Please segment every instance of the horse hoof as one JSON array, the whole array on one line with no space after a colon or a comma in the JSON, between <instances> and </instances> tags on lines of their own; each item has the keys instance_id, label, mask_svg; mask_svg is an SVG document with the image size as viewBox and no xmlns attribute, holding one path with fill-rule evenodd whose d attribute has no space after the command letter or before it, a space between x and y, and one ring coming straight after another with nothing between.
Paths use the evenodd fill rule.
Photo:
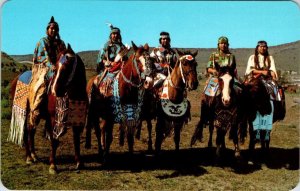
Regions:
<instances>
[{"instance_id":1,"label":"horse hoof","mask_svg":"<svg viewBox=\"0 0 300 191\"><path fill-rule=\"evenodd\" d=\"M80 162L77 162L76 167L75 169L78 170L80 170L84 168L84 164Z\"/></svg>"},{"instance_id":2,"label":"horse hoof","mask_svg":"<svg viewBox=\"0 0 300 191\"><path fill-rule=\"evenodd\" d=\"M56 166L52 164L53 165L50 165L49 169L49 173L53 175L57 174L57 170Z\"/></svg>"},{"instance_id":3,"label":"horse hoof","mask_svg":"<svg viewBox=\"0 0 300 191\"><path fill-rule=\"evenodd\" d=\"M238 158L240 158L241 157L240 152L241 151L236 151L235 153L235 157Z\"/></svg>"},{"instance_id":4,"label":"horse hoof","mask_svg":"<svg viewBox=\"0 0 300 191\"><path fill-rule=\"evenodd\" d=\"M39 160L39 159L36 154L32 153L31 156L33 160L33 162L38 162Z\"/></svg>"},{"instance_id":5,"label":"horse hoof","mask_svg":"<svg viewBox=\"0 0 300 191\"><path fill-rule=\"evenodd\" d=\"M33 158L28 156L26 159L26 164L30 164L34 163L34 159Z\"/></svg>"}]
</instances>

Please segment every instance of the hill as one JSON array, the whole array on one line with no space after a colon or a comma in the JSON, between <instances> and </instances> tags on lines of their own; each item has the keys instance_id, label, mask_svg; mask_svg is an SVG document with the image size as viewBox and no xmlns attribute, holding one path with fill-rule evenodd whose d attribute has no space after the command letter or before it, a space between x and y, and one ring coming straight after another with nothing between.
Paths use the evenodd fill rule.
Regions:
<instances>
[{"instance_id":1,"label":"hill","mask_svg":"<svg viewBox=\"0 0 300 191\"><path fill-rule=\"evenodd\" d=\"M269 53L274 56L275 61L277 69L283 71L295 71L300 74L300 53L299 55L300 49L300 40L295 42L288 43L276 46L269 46ZM254 53L254 48L235 48L230 51L235 54L238 67L238 71L240 75L244 74L248 59L250 55ZM198 73L204 72L209 57L212 52L216 51L216 48L194 48L192 49L188 49L193 51L198 50L197 60L198 62ZM92 50L90 51L83 51L78 53L83 60L87 68L95 68L96 61L99 50ZM11 57L17 61L32 60L32 55L11 55ZM180 50L184 50L189 48L180 48Z\"/></svg>"}]
</instances>

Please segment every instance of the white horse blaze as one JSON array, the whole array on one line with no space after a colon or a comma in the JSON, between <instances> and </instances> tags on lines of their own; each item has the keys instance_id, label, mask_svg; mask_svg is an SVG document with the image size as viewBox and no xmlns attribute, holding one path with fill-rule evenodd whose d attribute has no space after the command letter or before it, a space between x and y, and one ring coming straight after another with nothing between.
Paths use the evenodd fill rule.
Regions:
<instances>
[{"instance_id":1,"label":"white horse blaze","mask_svg":"<svg viewBox=\"0 0 300 191\"><path fill-rule=\"evenodd\" d=\"M221 78L223 81L222 99L223 104L225 105L229 104L230 100L230 91L231 91L229 86L230 82L231 79L232 81L232 76L230 76L230 75L226 73L226 74L221 77Z\"/></svg>"},{"instance_id":2,"label":"white horse blaze","mask_svg":"<svg viewBox=\"0 0 300 191\"><path fill-rule=\"evenodd\" d=\"M59 64L56 75L54 79L54 81L51 89L51 93L56 96L55 86L56 86L58 78L59 78L60 74L60 72L62 65L60 62Z\"/></svg>"},{"instance_id":3,"label":"white horse blaze","mask_svg":"<svg viewBox=\"0 0 300 191\"><path fill-rule=\"evenodd\" d=\"M143 68L143 71L147 70L146 69L146 65L145 67L146 63L145 65L146 62L144 57L142 56L140 56L139 59L142 64Z\"/></svg>"}]
</instances>

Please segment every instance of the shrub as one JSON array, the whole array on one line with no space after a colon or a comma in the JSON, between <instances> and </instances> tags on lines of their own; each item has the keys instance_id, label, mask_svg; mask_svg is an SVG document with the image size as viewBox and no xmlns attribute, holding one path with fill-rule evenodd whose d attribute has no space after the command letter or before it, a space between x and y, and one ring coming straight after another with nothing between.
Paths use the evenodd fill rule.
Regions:
<instances>
[{"instance_id":1,"label":"shrub","mask_svg":"<svg viewBox=\"0 0 300 191\"><path fill-rule=\"evenodd\" d=\"M2 110L1 115L1 119L5 119L10 120L11 118L11 111L9 110Z\"/></svg>"},{"instance_id":2,"label":"shrub","mask_svg":"<svg viewBox=\"0 0 300 191\"><path fill-rule=\"evenodd\" d=\"M4 108L8 108L9 106L9 100L5 99L2 99L1 102L1 107Z\"/></svg>"}]
</instances>

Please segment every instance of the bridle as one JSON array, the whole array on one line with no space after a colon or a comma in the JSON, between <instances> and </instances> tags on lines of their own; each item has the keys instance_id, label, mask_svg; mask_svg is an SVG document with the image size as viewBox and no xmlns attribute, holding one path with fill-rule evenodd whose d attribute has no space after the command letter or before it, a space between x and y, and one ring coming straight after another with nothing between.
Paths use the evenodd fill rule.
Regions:
<instances>
[{"instance_id":1,"label":"bridle","mask_svg":"<svg viewBox=\"0 0 300 191\"><path fill-rule=\"evenodd\" d=\"M190 55L185 55L179 58L179 68L181 76L182 79L184 84L186 85L186 76L190 75L189 74L189 73L194 72L194 71L195 70L191 69L187 71L184 71L182 65L182 60L185 59L189 61L193 61L194 59L194 57ZM168 68L169 78L168 76L168 81L171 87L173 87L173 88L182 90L185 89L178 86L174 85L174 84L171 79L170 71Z\"/></svg>"},{"instance_id":2,"label":"bridle","mask_svg":"<svg viewBox=\"0 0 300 191\"><path fill-rule=\"evenodd\" d=\"M149 61L150 57L149 55L145 55L148 53L143 53L143 58L145 59L145 63L146 69L142 72L140 72L140 70L138 66L138 62L136 58L136 53L134 53L133 65L139 77L139 83L136 83L132 82L132 71L131 71L129 79L125 76L122 70L120 72L120 76L121 74L125 82L129 84L134 87L139 88L142 86L143 82L143 80L147 77L145 76L149 76L151 72L149 65L150 65Z\"/></svg>"}]
</instances>

